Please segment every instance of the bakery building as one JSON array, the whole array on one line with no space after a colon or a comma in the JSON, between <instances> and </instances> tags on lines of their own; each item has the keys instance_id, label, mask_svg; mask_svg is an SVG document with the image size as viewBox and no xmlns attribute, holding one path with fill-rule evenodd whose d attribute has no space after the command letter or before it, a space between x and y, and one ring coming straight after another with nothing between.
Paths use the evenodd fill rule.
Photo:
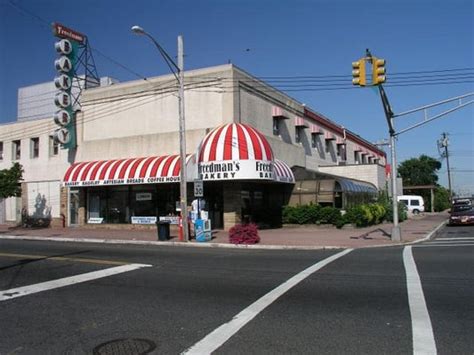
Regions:
<instances>
[{"instance_id":1,"label":"bakery building","mask_svg":"<svg viewBox=\"0 0 474 355\"><path fill-rule=\"evenodd\" d=\"M208 216L214 228L229 228L238 223L252 221L264 226L277 226L281 224L281 209L283 205L314 202L343 209L353 204L373 199L377 191L385 188L386 154L371 143L232 64L185 72L186 161L183 167L186 171L189 209L194 198L193 184L195 180L202 180ZM81 98L81 109L76 116L77 149L61 150L51 137L56 127L51 116L55 109L39 114L32 98L42 98L35 85L34 95L23 92L17 104L23 108L16 122L0 125L0 169L9 168L14 160L25 167L22 198L10 198L0 202L0 222L16 223L23 208L30 214L50 213L54 223L76 226L135 228L145 223L153 224L156 218L168 218L173 221L179 213L177 209L181 164L179 157L178 106L176 82L173 74L155 78L122 83L106 80L104 85L84 91Z\"/></svg>"}]
</instances>

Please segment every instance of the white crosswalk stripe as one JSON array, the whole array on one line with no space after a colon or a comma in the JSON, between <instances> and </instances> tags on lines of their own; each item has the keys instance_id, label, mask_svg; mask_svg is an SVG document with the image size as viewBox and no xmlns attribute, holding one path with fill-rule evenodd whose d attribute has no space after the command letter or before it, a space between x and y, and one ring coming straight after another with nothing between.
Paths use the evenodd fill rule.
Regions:
<instances>
[{"instance_id":1,"label":"white crosswalk stripe","mask_svg":"<svg viewBox=\"0 0 474 355\"><path fill-rule=\"evenodd\" d=\"M417 248L436 247L465 247L474 246L474 237L453 237L451 238L439 238L419 244L412 246Z\"/></svg>"},{"instance_id":2,"label":"white crosswalk stripe","mask_svg":"<svg viewBox=\"0 0 474 355\"><path fill-rule=\"evenodd\" d=\"M40 292L59 288L76 284L114 275L139 269L145 267L149 267L152 265L142 264L129 264L87 273L64 278L40 283L7 290L0 291L0 302Z\"/></svg>"}]
</instances>

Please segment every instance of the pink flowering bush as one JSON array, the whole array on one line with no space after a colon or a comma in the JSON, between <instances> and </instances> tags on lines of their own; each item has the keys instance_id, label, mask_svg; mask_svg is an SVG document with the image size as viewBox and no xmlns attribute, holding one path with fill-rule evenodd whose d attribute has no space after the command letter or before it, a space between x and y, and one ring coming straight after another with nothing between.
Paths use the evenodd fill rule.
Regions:
<instances>
[{"instance_id":1,"label":"pink flowering bush","mask_svg":"<svg viewBox=\"0 0 474 355\"><path fill-rule=\"evenodd\" d=\"M250 224L240 224L236 225L229 230L229 239L230 243L235 244L257 244L260 240L258 233L257 225L252 223Z\"/></svg>"}]
</instances>

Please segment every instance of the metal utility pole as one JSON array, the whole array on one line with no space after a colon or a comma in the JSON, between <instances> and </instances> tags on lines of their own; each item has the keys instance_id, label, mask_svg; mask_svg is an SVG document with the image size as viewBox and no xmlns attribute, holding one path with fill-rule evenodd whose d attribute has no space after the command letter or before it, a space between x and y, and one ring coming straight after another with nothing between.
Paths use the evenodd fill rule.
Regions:
<instances>
[{"instance_id":1,"label":"metal utility pole","mask_svg":"<svg viewBox=\"0 0 474 355\"><path fill-rule=\"evenodd\" d=\"M186 164L186 146L184 104L184 68L183 39L180 34L178 37L178 56L179 88L179 131L180 153L181 166L180 175L180 189L181 211L182 224L184 241L189 241L188 217L187 204L187 187Z\"/></svg>"},{"instance_id":2,"label":"metal utility pole","mask_svg":"<svg viewBox=\"0 0 474 355\"><path fill-rule=\"evenodd\" d=\"M392 198L393 220L393 225L391 235L391 241L401 241L401 231L399 225L398 207L397 192L397 172L396 151L395 142L396 134L394 126L393 119L394 115L385 92L382 85L378 85L379 91L382 101L384 110L389 128L390 141L391 155L391 169L392 167L391 176Z\"/></svg>"},{"instance_id":3,"label":"metal utility pole","mask_svg":"<svg viewBox=\"0 0 474 355\"><path fill-rule=\"evenodd\" d=\"M183 238L185 242L189 241L188 217L187 202L187 187L186 164L186 146L185 123L184 92L184 60L183 39L181 35L178 36L178 64L175 63L168 54L154 38L142 28L136 25L131 28L131 31L139 35L144 35L152 41L162 56L179 84L178 96L179 106L179 146L181 167L180 172L180 198L181 220L181 226L183 234Z\"/></svg>"},{"instance_id":4,"label":"metal utility pole","mask_svg":"<svg viewBox=\"0 0 474 355\"><path fill-rule=\"evenodd\" d=\"M448 135L445 131L442 135L441 145L445 150L444 155L446 158L447 167L448 179L450 202L452 201L453 196L452 192L451 175L449 161L448 145L449 145Z\"/></svg>"}]
</instances>

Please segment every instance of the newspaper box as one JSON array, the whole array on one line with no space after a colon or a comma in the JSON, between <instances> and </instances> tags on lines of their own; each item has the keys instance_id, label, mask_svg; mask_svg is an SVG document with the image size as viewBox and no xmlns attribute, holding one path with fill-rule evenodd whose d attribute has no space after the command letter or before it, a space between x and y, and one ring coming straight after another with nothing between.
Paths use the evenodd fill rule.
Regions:
<instances>
[{"instance_id":1,"label":"newspaper box","mask_svg":"<svg viewBox=\"0 0 474 355\"><path fill-rule=\"evenodd\" d=\"M211 226L211 220L196 219L194 223L196 241L199 242L204 242L209 241L212 239Z\"/></svg>"}]
</instances>

